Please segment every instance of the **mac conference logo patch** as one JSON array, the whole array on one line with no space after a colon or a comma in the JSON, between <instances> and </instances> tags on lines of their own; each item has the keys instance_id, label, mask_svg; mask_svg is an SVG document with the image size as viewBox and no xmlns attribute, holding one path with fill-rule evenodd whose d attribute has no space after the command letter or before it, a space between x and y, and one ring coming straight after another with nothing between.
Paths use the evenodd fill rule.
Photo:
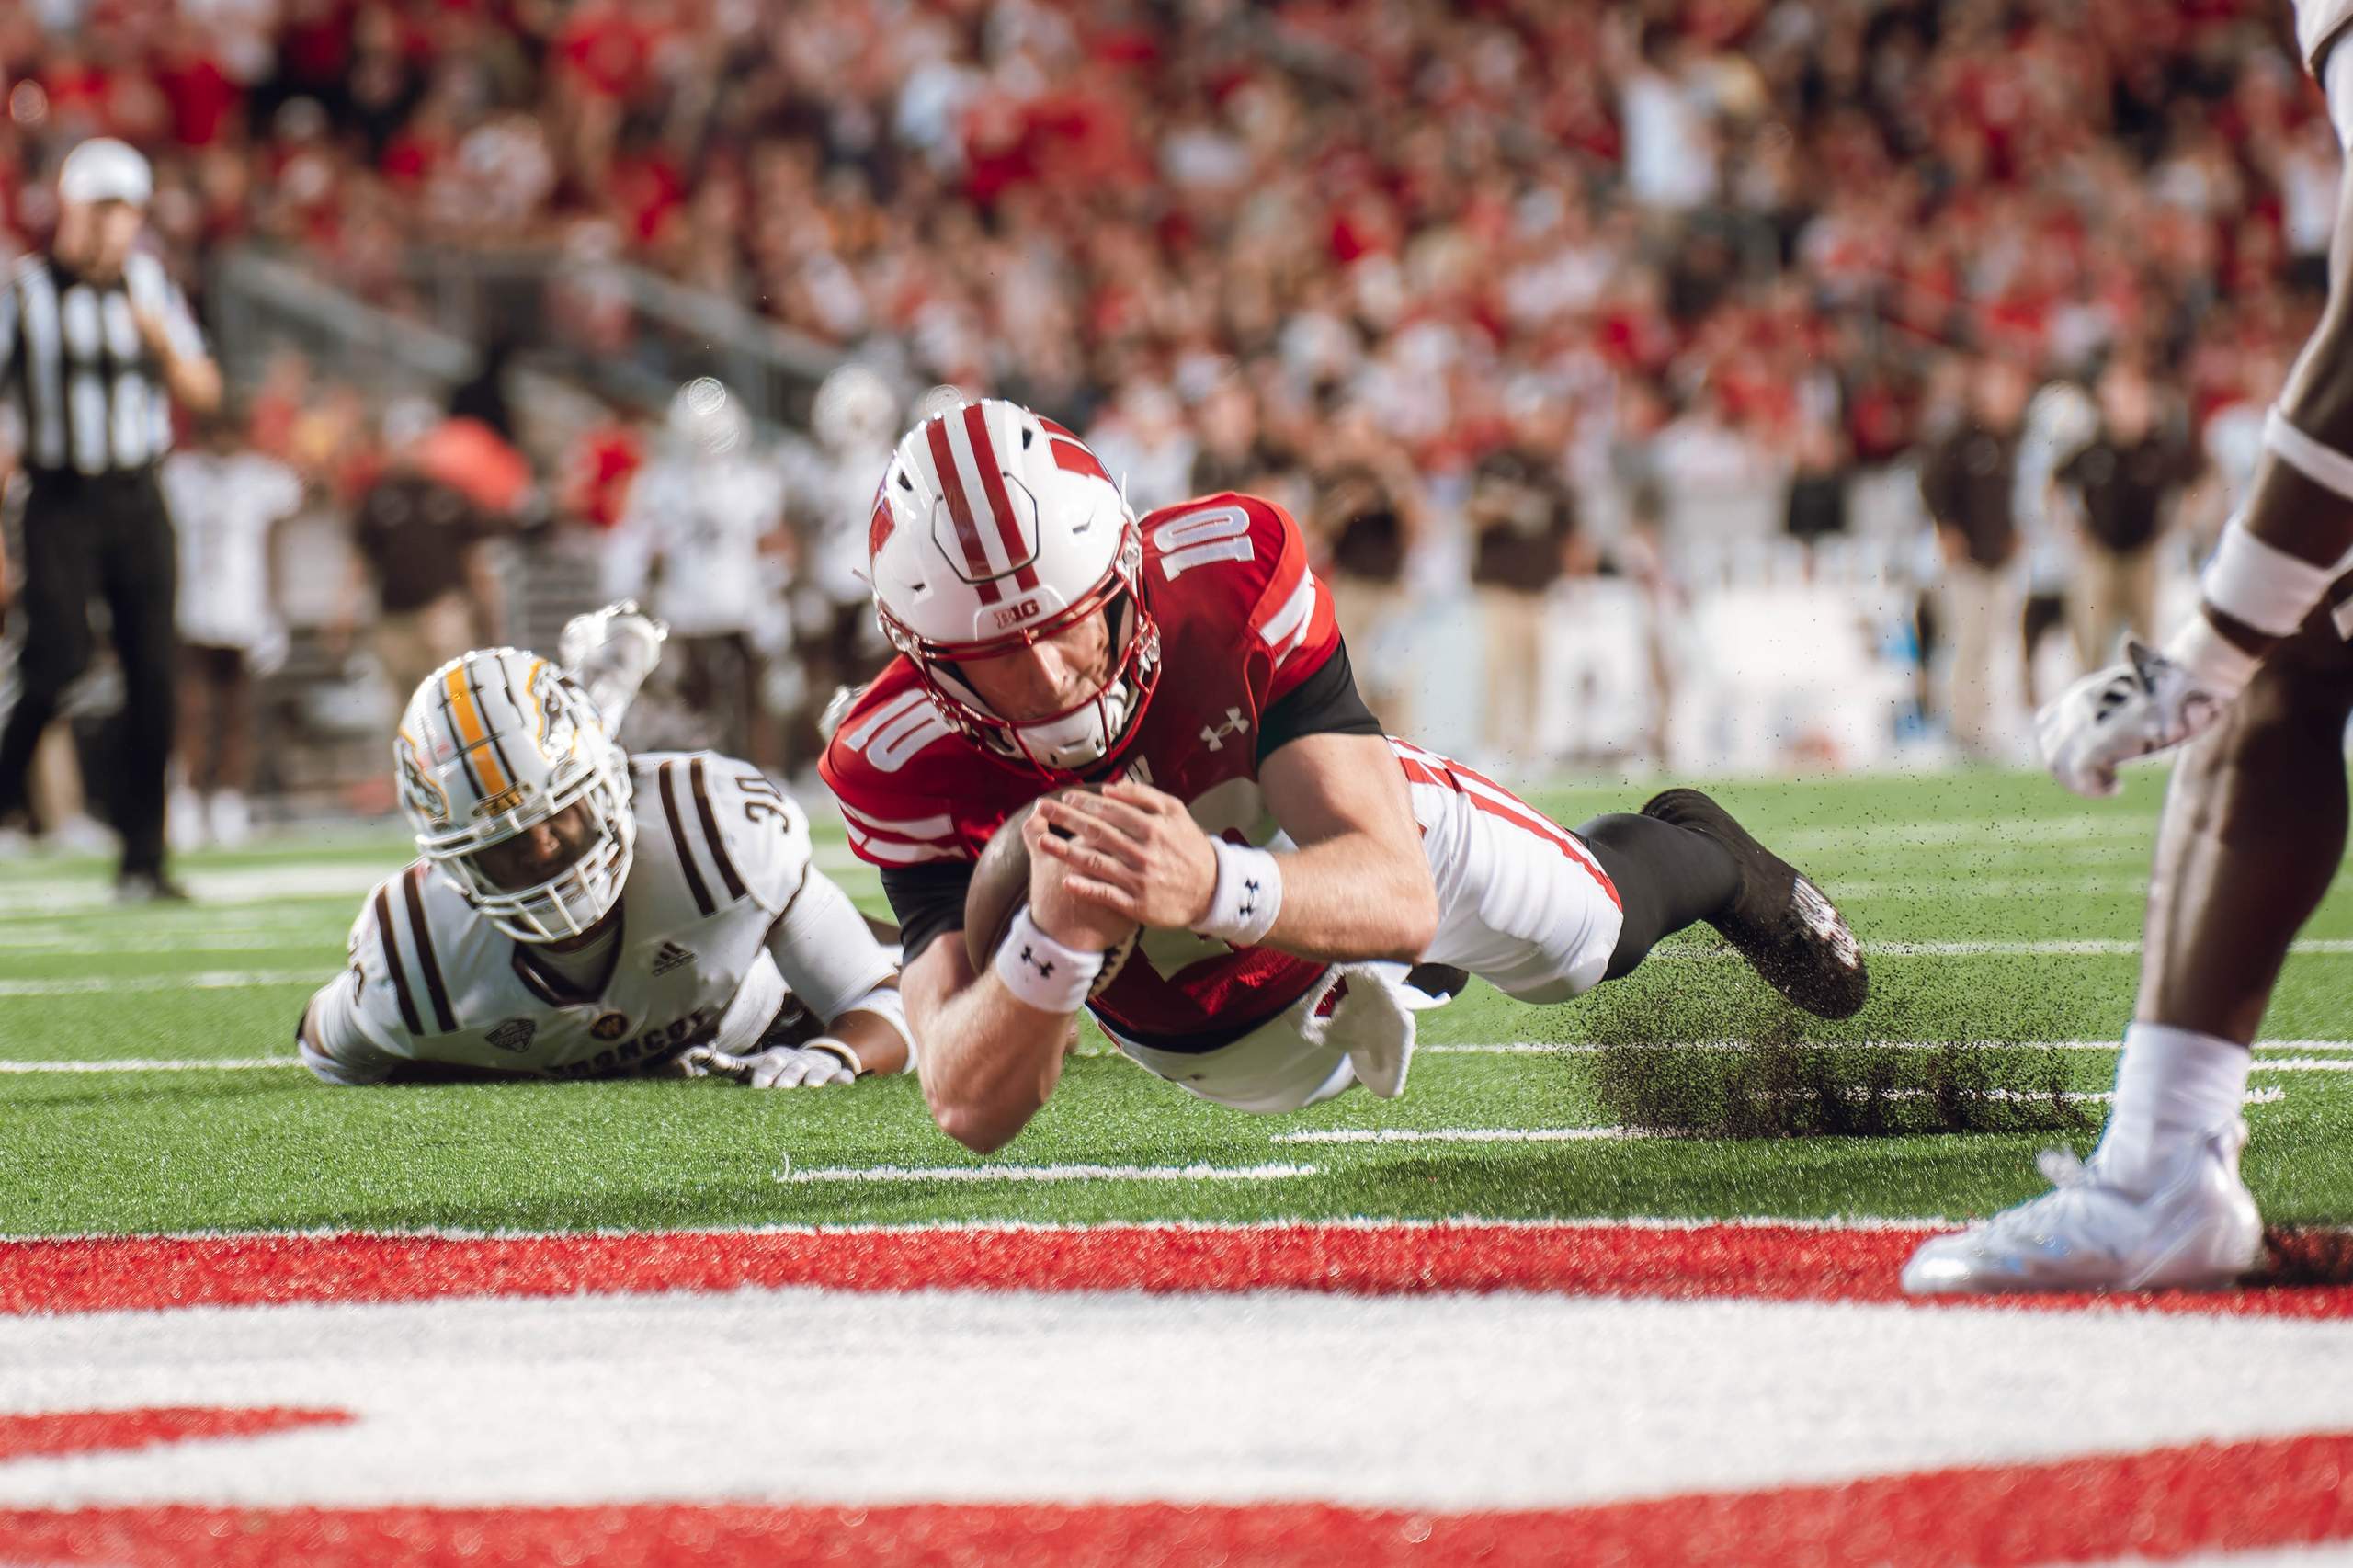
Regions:
<instances>
[{"instance_id":1,"label":"mac conference logo patch","mask_svg":"<svg viewBox=\"0 0 2353 1568\"><path fill-rule=\"evenodd\" d=\"M487 1040L496 1049L512 1053L519 1053L528 1049L536 1034L537 1025L532 1019L518 1017L505 1021L487 1034Z\"/></svg>"}]
</instances>

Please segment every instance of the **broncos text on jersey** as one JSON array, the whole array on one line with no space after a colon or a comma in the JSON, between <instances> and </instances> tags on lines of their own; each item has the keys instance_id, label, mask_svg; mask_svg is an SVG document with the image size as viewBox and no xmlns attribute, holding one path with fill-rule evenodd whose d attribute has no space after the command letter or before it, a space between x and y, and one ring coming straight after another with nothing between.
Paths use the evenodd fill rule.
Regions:
<instances>
[{"instance_id":1,"label":"broncos text on jersey","mask_svg":"<svg viewBox=\"0 0 2353 1568\"><path fill-rule=\"evenodd\" d=\"M1309 568L1307 548L1295 521L1278 505L1256 496L1224 492L1162 509L1142 518L1144 591L1159 626L1164 675L1142 719L1103 778L1138 779L1178 797L1207 833L1257 846L1284 845L1257 783L1261 717L1330 662L1341 645L1328 591ZM834 734L820 770L837 800L856 854L886 869L970 865L1007 815L1051 789L1040 778L959 736L934 710L913 667L902 655L865 689ZM1316 985L1327 966L1268 949L1239 949L1184 931L1147 931L1133 960L1089 1006L1108 1029L1133 1043L1199 1049L1237 1038L1280 1014Z\"/></svg>"},{"instance_id":2,"label":"broncos text on jersey","mask_svg":"<svg viewBox=\"0 0 2353 1568\"><path fill-rule=\"evenodd\" d=\"M824 880L812 866L808 825L801 808L747 762L707 753L639 755L631 759L636 848L617 913L618 936L603 984L583 989L478 915L459 889L420 859L373 890L350 931L348 970L316 994L301 1043L303 1059L318 1076L339 1085L383 1082L409 1062L555 1077L603 1076L640 1070L699 1042L748 1052L791 993L822 1019L890 980L896 964L844 900L829 905L824 930L782 940L787 913L810 881Z\"/></svg>"}]
</instances>

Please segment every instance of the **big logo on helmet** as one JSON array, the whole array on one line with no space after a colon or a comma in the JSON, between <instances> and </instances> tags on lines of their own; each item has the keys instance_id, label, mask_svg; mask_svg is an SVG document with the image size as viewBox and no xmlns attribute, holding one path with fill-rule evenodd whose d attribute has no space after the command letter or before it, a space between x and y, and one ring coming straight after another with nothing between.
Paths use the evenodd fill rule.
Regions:
<instances>
[{"instance_id":1,"label":"big logo on helmet","mask_svg":"<svg viewBox=\"0 0 2353 1568\"><path fill-rule=\"evenodd\" d=\"M894 528L894 518L888 502L878 493L870 525L869 548L870 560L877 556L884 546Z\"/></svg>"},{"instance_id":2,"label":"big logo on helmet","mask_svg":"<svg viewBox=\"0 0 2353 1568\"><path fill-rule=\"evenodd\" d=\"M1011 607L995 611L994 617L995 627L999 631L1010 630L1036 618L1040 612L1040 600L1033 596Z\"/></svg>"}]
</instances>

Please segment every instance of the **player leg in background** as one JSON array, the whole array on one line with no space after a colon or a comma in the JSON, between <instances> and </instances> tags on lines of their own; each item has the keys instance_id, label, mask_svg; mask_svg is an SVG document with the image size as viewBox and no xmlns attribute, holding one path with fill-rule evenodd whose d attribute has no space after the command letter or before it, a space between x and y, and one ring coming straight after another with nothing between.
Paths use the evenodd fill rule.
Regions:
<instances>
[{"instance_id":1,"label":"player leg in background","mask_svg":"<svg viewBox=\"0 0 2353 1568\"><path fill-rule=\"evenodd\" d=\"M123 841L118 891L128 899L186 897L165 875L165 788L176 718L174 685L177 649L174 614L177 558L168 517L159 500L124 516L119 536L100 568L99 582L112 618L112 636L124 679L117 828Z\"/></svg>"},{"instance_id":2,"label":"player leg in background","mask_svg":"<svg viewBox=\"0 0 2353 1568\"><path fill-rule=\"evenodd\" d=\"M2139 1000L2123 1044L2110 1119L2093 1160L2080 1170L2057 1161L2058 1190L1962 1233L1927 1243L1904 1271L1905 1287L1916 1292L2226 1285L2257 1261L2260 1221L2238 1175L2240 1114L2256 1033L2293 938L2328 891L2347 835L2347 791L2342 740L2353 706L2353 652L2325 609L2272 655L2223 720L2183 753L2171 780L2160 830L2145 925Z\"/></svg>"},{"instance_id":3,"label":"player leg in background","mask_svg":"<svg viewBox=\"0 0 2353 1568\"><path fill-rule=\"evenodd\" d=\"M222 749L216 732L219 695L207 648L195 644L183 645L176 679L179 744L173 767L177 778L167 806L167 840L175 854L200 848L210 836L205 798L213 789Z\"/></svg>"},{"instance_id":4,"label":"player leg in background","mask_svg":"<svg viewBox=\"0 0 2353 1568\"><path fill-rule=\"evenodd\" d=\"M92 652L88 603L97 586L95 551L85 520L63 505L28 505L23 522L23 586L17 614L22 619L22 639L17 663L17 695L0 731L0 827L7 827L29 811L28 784L35 752L55 714L63 691L86 667Z\"/></svg>"},{"instance_id":5,"label":"player leg in background","mask_svg":"<svg viewBox=\"0 0 2353 1568\"><path fill-rule=\"evenodd\" d=\"M250 791L252 781L256 717L256 680L246 650L234 647L216 647L201 651L214 683L214 715L217 727L207 800L208 824L214 845L233 849L249 842L251 835Z\"/></svg>"}]
</instances>

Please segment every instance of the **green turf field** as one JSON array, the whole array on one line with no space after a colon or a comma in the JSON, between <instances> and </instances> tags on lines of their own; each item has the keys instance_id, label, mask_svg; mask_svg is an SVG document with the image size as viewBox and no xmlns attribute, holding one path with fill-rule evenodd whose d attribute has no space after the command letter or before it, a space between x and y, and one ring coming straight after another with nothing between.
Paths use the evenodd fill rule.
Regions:
<instances>
[{"instance_id":1,"label":"green turf field","mask_svg":"<svg viewBox=\"0 0 2353 1568\"><path fill-rule=\"evenodd\" d=\"M1857 1019L1832 1027L1790 1014L1708 937L1665 949L1638 974L1563 1008L1528 1009L1482 989L1421 1020L1427 1047L1416 1059L1406 1096L1383 1104L1357 1093L1298 1116L1260 1119L1200 1104L1092 1044L1034 1126L992 1160L970 1157L932 1129L911 1081L767 1095L716 1082L329 1090L290 1065L293 1020L309 989L339 969L347 927L369 878L406 859L398 833L351 829L183 863L203 902L193 910L114 911L98 862L31 860L0 866L0 1234L331 1228L540 1229L969 1219L1968 1215L2037 1190L2031 1155L2047 1133L1725 1140L1557 1136L1613 1120L1596 1087L1606 1056L1548 1046L1711 1041L2095 1042L2117 1039L2130 1010L2141 897L2163 779L2144 773L2115 802L2086 807L2037 776L1974 773L1933 778L1730 785L1719 798L1831 892L1871 951L1874 999ZM2254 1082L2279 1098L2252 1107L2248 1176L2274 1221L2353 1222L2353 900L2339 886L2290 963L2265 1037L2308 1043L2267 1051ZM2113 1052L2080 1048L1996 1058L2063 1072L2075 1090L2107 1087ZM1533 794L1565 823L1640 802L1644 789L1617 786ZM878 884L821 828L821 863L879 911ZM1454 1134L1449 1141L1332 1141L1309 1135L1368 1129ZM927 1172L987 1165L1026 1179L947 1180ZM1035 1179L1068 1164L1117 1168L1085 1179ZM2087 1149L2101 1108L2092 1101L2073 1141ZM1461 1140L1480 1130L1554 1137Z\"/></svg>"}]
</instances>

